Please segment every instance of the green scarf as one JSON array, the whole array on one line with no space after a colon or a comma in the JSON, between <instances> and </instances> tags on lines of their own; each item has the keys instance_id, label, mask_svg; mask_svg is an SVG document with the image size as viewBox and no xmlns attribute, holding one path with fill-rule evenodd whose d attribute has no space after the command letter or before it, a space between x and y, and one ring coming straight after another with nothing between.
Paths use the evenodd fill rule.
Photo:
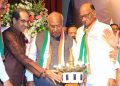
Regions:
<instances>
[{"instance_id":1,"label":"green scarf","mask_svg":"<svg viewBox=\"0 0 120 86\"><path fill-rule=\"evenodd\" d=\"M0 32L0 51L2 59L4 56L4 45L2 39L2 34Z\"/></svg>"},{"instance_id":2,"label":"green scarf","mask_svg":"<svg viewBox=\"0 0 120 86\"><path fill-rule=\"evenodd\" d=\"M44 39L41 50L40 55L40 56L39 64L42 68L43 66L44 62L43 64L44 60L44 55L46 47L48 40L48 30L46 30L45 33Z\"/></svg>"},{"instance_id":3,"label":"green scarf","mask_svg":"<svg viewBox=\"0 0 120 86\"><path fill-rule=\"evenodd\" d=\"M87 49L85 37L86 35L85 28L84 31L84 35L83 35L80 47L79 55L79 59L78 60L82 62L84 57L84 63L86 66L88 61L86 60L88 59L87 56ZM85 74L88 74L88 70L86 68L84 71Z\"/></svg>"},{"instance_id":4,"label":"green scarf","mask_svg":"<svg viewBox=\"0 0 120 86\"><path fill-rule=\"evenodd\" d=\"M79 61L82 61L83 59L84 56L84 64L87 64L87 50L85 38L86 34L85 32L82 38L80 49L79 57Z\"/></svg>"},{"instance_id":5,"label":"green scarf","mask_svg":"<svg viewBox=\"0 0 120 86\"><path fill-rule=\"evenodd\" d=\"M117 57L117 61L119 62L120 65L120 49L119 49Z\"/></svg>"}]
</instances>

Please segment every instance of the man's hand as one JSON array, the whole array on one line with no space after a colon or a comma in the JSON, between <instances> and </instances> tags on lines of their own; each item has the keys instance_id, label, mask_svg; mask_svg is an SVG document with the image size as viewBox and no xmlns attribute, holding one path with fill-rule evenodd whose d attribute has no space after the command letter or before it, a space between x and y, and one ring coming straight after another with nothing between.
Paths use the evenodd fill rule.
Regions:
<instances>
[{"instance_id":1,"label":"man's hand","mask_svg":"<svg viewBox=\"0 0 120 86\"><path fill-rule=\"evenodd\" d=\"M114 48L116 49L118 47L119 39L119 31L117 31L116 36L113 32L113 31L108 30L110 29L105 29L104 31L104 35L103 35L106 40L108 43L109 44Z\"/></svg>"},{"instance_id":2,"label":"man's hand","mask_svg":"<svg viewBox=\"0 0 120 86\"><path fill-rule=\"evenodd\" d=\"M9 81L11 80L6 80L8 81L4 82L4 86L13 86L11 82Z\"/></svg>"},{"instance_id":3,"label":"man's hand","mask_svg":"<svg viewBox=\"0 0 120 86\"><path fill-rule=\"evenodd\" d=\"M116 74L116 86L120 86L120 68L118 68Z\"/></svg>"},{"instance_id":4,"label":"man's hand","mask_svg":"<svg viewBox=\"0 0 120 86\"><path fill-rule=\"evenodd\" d=\"M115 79L109 79L108 82L108 86L115 86Z\"/></svg>"},{"instance_id":5,"label":"man's hand","mask_svg":"<svg viewBox=\"0 0 120 86\"><path fill-rule=\"evenodd\" d=\"M56 85L56 81L60 83L62 80L61 79L61 75L56 73L58 72L54 70L55 71L50 70L46 70L45 72L46 76L52 80L55 85Z\"/></svg>"},{"instance_id":6,"label":"man's hand","mask_svg":"<svg viewBox=\"0 0 120 86\"><path fill-rule=\"evenodd\" d=\"M111 51L109 55L110 55L111 59L115 62L118 54L118 49L113 49L115 50Z\"/></svg>"}]
</instances>

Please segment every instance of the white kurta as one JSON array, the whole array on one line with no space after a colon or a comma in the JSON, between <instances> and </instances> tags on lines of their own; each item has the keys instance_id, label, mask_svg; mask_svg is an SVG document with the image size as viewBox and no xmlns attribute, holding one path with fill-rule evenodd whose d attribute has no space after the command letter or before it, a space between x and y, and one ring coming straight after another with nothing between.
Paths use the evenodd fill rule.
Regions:
<instances>
[{"instance_id":1,"label":"white kurta","mask_svg":"<svg viewBox=\"0 0 120 86\"><path fill-rule=\"evenodd\" d=\"M26 50L26 55L31 59L36 62L37 54L37 47L35 46L36 44L35 45L36 36L30 40L33 40L27 45L25 46L27 47ZM34 80L33 77L33 73L31 72L27 69L26 68L26 73L25 74L27 81L33 81Z\"/></svg>"},{"instance_id":2,"label":"white kurta","mask_svg":"<svg viewBox=\"0 0 120 86\"><path fill-rule=\"evenodd\" d=\"M109 56L109 53L112 49L107 43L103 37L103 30L106 29L111 29L109 25L102 23L97 20L93 26L92 27L88 34L87 41L88 41L87 45L88 43L89 53L88 51L89 55L90 61L91 74L88 74L87 81L87 83L92 84L94 85L92 86L107 86L108 79L110 78L115 79L116 76L115 71L115 65L112 61ZM78 46L77 49L78 54L76 58L77 60L79 56L79 53L82 37L84 33L83 31L84 27L85 26L83 26L78 29L76 37L77 41L78 44L76 45Z\"/></svg>"},{"instance_id":3,"label":"white kurta","mask_svg":"<svg viewBox=\"0 0 120 86\"><path fill-rule=\"evenodd\" d=\"M0 80L4 82L7 82L5 81L9 80L9 78L5 69L4 62L3 64L2 58L0 53Z\"/></svg>"},{"instance_id":4,"label":"white kurta","mask_svg":"<svg viewBox=\"0 0 120 86\"><path fill-rule=\"evenodd\" d=\"M0 80L3 82L7 82L5 81L9 80L9 77L5 69L5 67L1 56L1 52L0 55ZM2 31L3 33L3 28ZM5 29L7 29L6 27Z\"/></svg>"}]
</instances>

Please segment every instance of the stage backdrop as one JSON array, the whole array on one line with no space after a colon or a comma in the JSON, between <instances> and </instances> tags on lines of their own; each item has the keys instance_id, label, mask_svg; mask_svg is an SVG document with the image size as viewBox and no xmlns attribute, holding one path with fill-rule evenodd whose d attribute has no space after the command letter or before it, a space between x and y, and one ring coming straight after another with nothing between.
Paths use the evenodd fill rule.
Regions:
<instances>
[{"instance_id":1,"label":"stage backdrop","mask_svg":"<svg viewBox=\"0 0 120 86\"><path fill-rule=\"evenodd\" d=\"M58 12L62 13L62 0L44 0L45 4L45 6L48 10L48 14L54 11L58 11ZM12 4L21 2L21 0L8 0L9 3ZM40 0L35 0L37 2ZM29 0L27 1L31 1L33 0ZM68 0L64 0L66 1Z\"/></svg>"}]
</instances>

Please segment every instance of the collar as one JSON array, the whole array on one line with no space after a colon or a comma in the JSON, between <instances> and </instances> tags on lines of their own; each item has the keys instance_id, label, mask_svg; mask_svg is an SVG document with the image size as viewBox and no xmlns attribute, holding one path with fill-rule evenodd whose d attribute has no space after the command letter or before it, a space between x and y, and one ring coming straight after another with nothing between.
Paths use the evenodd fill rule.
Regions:
<instances>
[{"instance_id":1,"label":"collar","mask_svg":"<svg viewBox=\"0 0 120 86\"><path fill-rule=\"evenodd\" d=\"M12 25L9 29L13 30L11 31L13 32L19 36L23 34L23 33L18 30L16 30L18 29L13 26Z\"/></svg>"},{"instance_id":2,"label":"collar","mask_svg":"<svg viewBox=\"0 0 120 86\"><path fill-rule=\"evenodd\" d=\"M57 41L60 41L60 35L56 37L51 34L50 35L51 37Z\"/></svg>"},{"instance_id":3,"label":"collar","mask_svg":"<svg viewBox=\"0 0 120 86\"><path fill-rule=\"evenodd\" d=\"M89 30L86 29L86 32L88 32L92 30L94 28L99 24L99 20L97 18L95 22L92 26L91 26ZM82 28L83 26L83 34L84 32L85 26L83 24Z\"/></svg>"}]
</instances>

